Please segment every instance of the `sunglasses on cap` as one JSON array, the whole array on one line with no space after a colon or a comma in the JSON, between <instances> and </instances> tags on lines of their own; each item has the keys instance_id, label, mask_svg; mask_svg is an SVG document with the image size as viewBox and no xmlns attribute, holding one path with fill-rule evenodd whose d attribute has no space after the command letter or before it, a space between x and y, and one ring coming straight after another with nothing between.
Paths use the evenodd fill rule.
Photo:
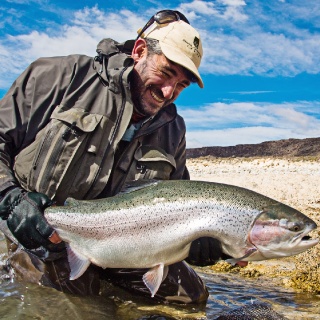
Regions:
<instances>
[{"instance_id":1,"label":"sunglasses on cap","mask_svg":"<svg viewBox=\"0 0 320 320\"><path fill-rule=\"evenodd\" d=\"M163 10L158 12L153 16L150 19L142 29L138 30L138 35L136 39L137 40L144 32L147 29L155 22L158 24L166 24L177 21L181 20L189 24L190 24L188 20L183 14L178 11L168 10Z\"/></svg>"}]
</instances>

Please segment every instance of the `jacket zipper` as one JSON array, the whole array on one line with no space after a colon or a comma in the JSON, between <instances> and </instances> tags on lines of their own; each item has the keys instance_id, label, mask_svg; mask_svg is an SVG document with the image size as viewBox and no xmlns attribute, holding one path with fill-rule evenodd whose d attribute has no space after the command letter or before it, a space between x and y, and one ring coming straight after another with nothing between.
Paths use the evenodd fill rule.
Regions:
<instances>
[{"instance_id":1,"label":"jacket zipper","mask_svg":"<svg viewBox=\"0 0 320 320\"><path fill-rule=\"evenodd\" d=\"M124 73L127 69L129 67L126 67L121 71L120 76L120 80L121 84L120 85L122 96L122 102L119 116L117 118L114 130L111 137L109 144L104 153L102 160L92 183L90 187L86 193L83 199L87 199L88 196L90 192L91 192L95 185L102 169L102 167L107 156L114 141L116 134L118 131L120 124L122 116L124 112L125 105L126 99L125 91L122 79Z\"/></svg>"}]
</instances>

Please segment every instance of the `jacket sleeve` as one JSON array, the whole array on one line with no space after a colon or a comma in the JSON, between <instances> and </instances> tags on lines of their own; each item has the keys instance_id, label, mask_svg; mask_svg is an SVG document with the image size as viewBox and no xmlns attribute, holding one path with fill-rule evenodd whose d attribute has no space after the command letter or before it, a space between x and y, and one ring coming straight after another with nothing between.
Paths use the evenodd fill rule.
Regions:
<instances>
[{"instance_id":1,"label":"jacket sleeve","mask_svg":"<svg viewBox=\"0 0 320 320\"><path fill-rule=\"evenodd\" d=\"M17 184L12 168L15 156L35 139L36 133L46 125L55 106L59 104L72 76L72 67L67 59L57 58L41 58L32 63L15 81L5 96L0 101L0 193L5 190Z\"/></svg>"},{"instance_id":2,"label":"jacket sleeve","mask_svg":"<svg viewBox=\"0 0 320 320\"><path fill-rule=\"evenodd\" d=\"M176 169L173 173L170 179L173 180L190 180L190 177L189 172L186 165L186 141L184 136L181 142L177 151L178 151L175 158L176 164Z\"/></svg>"}]
</instances>

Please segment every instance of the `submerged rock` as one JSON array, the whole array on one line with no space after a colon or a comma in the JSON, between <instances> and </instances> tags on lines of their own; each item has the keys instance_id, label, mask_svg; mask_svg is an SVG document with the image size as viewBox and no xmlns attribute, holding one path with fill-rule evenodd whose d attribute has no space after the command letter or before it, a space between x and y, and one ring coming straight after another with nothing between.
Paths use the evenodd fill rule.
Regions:
<instances>
[{"instance_id":1,"label":"submerged rock","mask_svg":"<svg viewBox=\"0 0 320 320\"><path fill-rule=\"evenodd\" d=\"M238 308L222 314L215 320L283 320L287 318L274 311L270 305L265 303L255 303L250 305L249 305Z\"/></svg>"}]
</instances>

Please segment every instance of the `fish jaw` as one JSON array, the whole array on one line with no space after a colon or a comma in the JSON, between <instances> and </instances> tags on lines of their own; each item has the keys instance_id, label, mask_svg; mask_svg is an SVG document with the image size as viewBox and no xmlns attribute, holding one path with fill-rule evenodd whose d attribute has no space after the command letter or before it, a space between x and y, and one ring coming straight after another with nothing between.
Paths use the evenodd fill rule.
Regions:
<instances>
[{"instance_id":1,"label":"fish jaw","mask_svg":"<svg viewBox=\"0 0 320 320\"><path fill-rule=\"evenodd\" d=\"M319 239L311 239L308 233L317 228L316 223L302 214L298 215L278 215L279 219L276 219L274 213L265 210L255 221L250 231L248 241L257 248L257 251L247 258L247 261L255 261L276 258L291 256L304 252L319 243Z\"/></svg>"}]
</instances>

